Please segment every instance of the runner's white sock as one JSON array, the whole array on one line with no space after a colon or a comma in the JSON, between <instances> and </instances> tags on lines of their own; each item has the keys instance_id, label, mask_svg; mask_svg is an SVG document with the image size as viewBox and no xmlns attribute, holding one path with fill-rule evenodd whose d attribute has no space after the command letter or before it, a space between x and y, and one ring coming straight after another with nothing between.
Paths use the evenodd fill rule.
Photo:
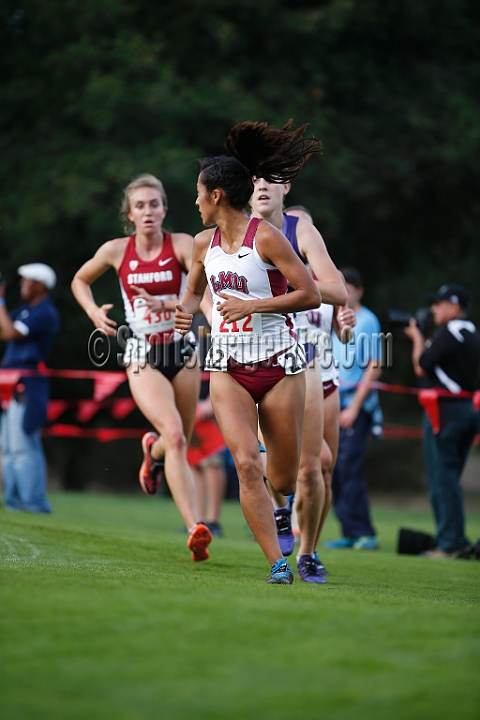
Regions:
<instances>
[{"instance_id":1,"label":"runner's white sock","mask_svg":"<svg viewBox=\"0 0 480 720\"><path fill-rule=\"evenodd\" d=\"M308 555L313 559L315 559L315 553L312 553L308 554L301 555L297 554L296 556L296 559L297 561L302 557L306 555Z\"/></svg>"},{"instance_id":2,"label":"runner's white sock","mask_svg":"<svg viewBox=\"0 0 480 720\"><path fill-rule=\"evenodd\" d=\"M289 501L287 498L285 505L281 506L278 506L272 498L272 503L274 507L275 510L278 510L287 508L289 505Z\"/></svg>"}]
</instances>

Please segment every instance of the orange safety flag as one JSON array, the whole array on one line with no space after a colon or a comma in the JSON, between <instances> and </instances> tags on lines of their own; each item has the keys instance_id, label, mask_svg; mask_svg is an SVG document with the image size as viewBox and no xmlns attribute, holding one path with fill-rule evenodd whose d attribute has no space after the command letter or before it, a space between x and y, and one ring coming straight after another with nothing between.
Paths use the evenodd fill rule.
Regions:
<instances>
[{"instance_id":1,"label":"orange safety flag","mask_svg":"<svg viewBox=\"0 0 480 720\"><path fill-rule=\"evenodd\" d=\"M14 369L2 369L0 372L0 398L2 409L6 410L14 394L15 388L21 376L21 371Z\"/></svg>"},{"instance_id":2,"label":"orange safety flag","mask_svg":"<svg viewBox=\"0 0 480 720\"><path fill-rule=\"evenodd\" d=\"M187 459L190 465L194 467L218 452L222 451L226 447L225 442L216 422L209 418L204 420L196 420L194 426L192 437L187 452Z\"/></svg>"},{"instance_id":3,"label":"orange safety flag","mask_svg":"<svg viewBox=\"0 0 480 720\"><path fill-rule=\"evenodd\" d=\"M119 385L126 381L126 375L121 372L110 372L106 371L104 372L100 372L95 376L94 383L94 390L93 397L95 401L100 401L109 396L116 390Z\"/></svg>"},{"instance_id":4,"label":"orange safety flag","mask_svg":"<svg viewBox=\"0 0 480 720\"><path fill-rule=\"evenodd\" d=\"M438 390L434 387L429 389L420 389L418 393L418 399L420 404L423 408L432 426L433 433L438 434L440 427L440 410L438 402L439 394Z\"/></svg>"},{"instance_id":5,"label":"orange safety flag","mask_svg":"<svg viewBox=\"0 0 480 720\"><path fill-rule=\"evenodd\" d=\"M136 407L135 401L131 398L119 398L113 400L110 412L113 417L118 420L124 419L128 415L133 411Z\"/></svg>"},{"instance_id":6,"label":"orange safety flag","mask_svg":"<svg viewBox=\"0 0 480 720\"><path fill-rule=\"evenodd\" d=\"M48 405L47 416L47 420L50 424L54 422L69 408L69 402L65 400L50 400Z\"/></svg>"},{"instance_id":7,"label":"orange safety flag","mask_svg":"<svg viewBox=\"0 0 480 720\"><path fill-rule=\"evenodd\" d=\"M76 413L76 417L79 422L85 423L92 419L96 413L100 410L100 404L95 400L79 400L78 403L78 408Z\"/></svg>"}]
</instances>

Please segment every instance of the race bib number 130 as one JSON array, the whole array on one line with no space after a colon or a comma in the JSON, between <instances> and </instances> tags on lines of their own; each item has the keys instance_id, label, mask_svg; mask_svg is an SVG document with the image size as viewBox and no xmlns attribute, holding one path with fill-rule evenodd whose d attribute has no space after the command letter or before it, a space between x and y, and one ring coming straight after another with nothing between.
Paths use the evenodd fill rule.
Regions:
<instances>
[{"instance_id":1,"label":"race bib number 130","mask_svg":"<svg viewBox=\"0 0 480 720\"><path fill-rule=\"evenodd\" d=\"M165 310L161 312L151 311L143 298L137 296L133 301L133 309L135 317L136 332L148 335L155 333L160 333L173 330L174 326L174 310ZM156 297L165 301L171 299L176 299L174 295L156 296Z\"/></svg>"}]
</instances>

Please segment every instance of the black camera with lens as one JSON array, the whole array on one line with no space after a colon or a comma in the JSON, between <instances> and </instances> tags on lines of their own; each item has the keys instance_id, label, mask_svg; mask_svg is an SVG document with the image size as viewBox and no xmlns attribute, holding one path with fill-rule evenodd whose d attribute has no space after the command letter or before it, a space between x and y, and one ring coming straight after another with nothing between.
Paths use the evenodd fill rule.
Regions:
<instances>
[{"instance_id":1,"label":"black camera with lens","mask_svg":"<svg viewBox=\"0 0 480 720\"><path fill-rule=\"evenodd\" d=\"M433 316L429 308L423 307L416 310L417 311L413 314L394 309L390 309L387 311L390 324L395 326L406 327L410 324L410 320L414 319L420 331L421 331L425 338L429 338L433 334L434 326Z\"/></svg>"}]
</instances>

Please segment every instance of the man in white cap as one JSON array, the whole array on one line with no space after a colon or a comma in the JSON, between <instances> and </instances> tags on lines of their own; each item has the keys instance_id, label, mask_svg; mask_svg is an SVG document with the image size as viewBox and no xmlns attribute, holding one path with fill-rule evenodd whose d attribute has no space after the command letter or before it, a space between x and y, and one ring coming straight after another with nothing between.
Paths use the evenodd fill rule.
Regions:
<instances>
[{"instance_id":1,"label":"man in white cap","mask_svg":"<svg viewBox=\"0 0 480 720\"><path fill-rule=\"evenodd\" d=\"M50 298L49 292L56 285L56 274L52 268L42 263L33 263L20 266L18 272L21 277L20 288L23 304L12 312L7 311L5 299L5 283L0 281L0 338L8 343L0 368L30 370L29 374L19 378L13 396L1 417L1 434L4 501L8 509L35 512L51 512L51 507L46 497L46 463L40 437L40 429L46 420L49 393L48 378L36 373L48 359L59 324L59 315Z\"/></svg>"}]
</instances>

